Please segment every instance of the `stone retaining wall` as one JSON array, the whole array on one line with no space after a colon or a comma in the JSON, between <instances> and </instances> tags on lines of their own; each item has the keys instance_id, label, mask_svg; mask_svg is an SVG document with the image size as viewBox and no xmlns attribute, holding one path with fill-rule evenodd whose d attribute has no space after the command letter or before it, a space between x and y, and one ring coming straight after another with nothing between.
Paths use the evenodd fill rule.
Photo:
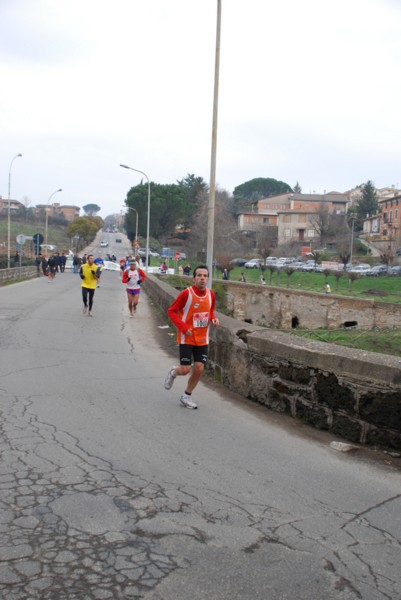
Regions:
<instances>
[{"instance_id":1,"label":"stone retaining wall","mask_svg":"<svg viewBox=\"0 0 401 600\"><path fill-rule=\"evenodd\" d=\"M220 328L211 328L209 366L214 374L226 387L275 411L287 413L319 429L329 430L345 439L355 442L401 449L401 358L357 350L313 341L249 324L219 314ZM145 290L164 313L179 292L152 274L144 283Z\"/></svg>"},{"instance_id":2,"label":"stone retaining wall","mask_svg":"<svg viewBox=\"0 0 401 600\"><path fill-rule=\"evenodd\" d=\"M37 267L35 266L24 266L20 267L15 267L3 269L0 269L0 282L10 281L18 279L24 279L33 278L38 276Z\"/></svg>"},{"instance_id":3,"label":"stone retaining wall","mask_svg":"<svg viewBox=\"0 0 401 600\"><path fill-rule=\"evenodd\" d=\"M290 329L296 325L308 329L324 328L335 329L343 326L348 323L356 323L358 328L371 329L375 327L384 328L401 327L401 306L370 299L353 298L353 297L296 290L289 288L229 282L221 282L224 287L227 298L226 303L228 309L234 318L247 321L253 324L280 329Z\"/></svg>"}]
</instances>

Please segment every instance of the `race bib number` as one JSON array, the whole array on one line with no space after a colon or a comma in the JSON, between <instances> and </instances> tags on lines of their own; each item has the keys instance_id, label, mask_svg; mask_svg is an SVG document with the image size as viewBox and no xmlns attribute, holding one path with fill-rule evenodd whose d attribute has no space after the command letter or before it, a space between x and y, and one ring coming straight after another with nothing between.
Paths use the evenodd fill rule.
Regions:
<instances>
[{"instance_id":1,"label":"race bib number","mask_svg":"<svg viewBox=\"0 0 401 600\"><path fill-rule=\"evenodd\" d=\"M203 328L208 326L209 320L209 313L207 312L204 312L200 313L194 313L193 318L193 327L198 328Z\"/></svg>"}]
</instances>

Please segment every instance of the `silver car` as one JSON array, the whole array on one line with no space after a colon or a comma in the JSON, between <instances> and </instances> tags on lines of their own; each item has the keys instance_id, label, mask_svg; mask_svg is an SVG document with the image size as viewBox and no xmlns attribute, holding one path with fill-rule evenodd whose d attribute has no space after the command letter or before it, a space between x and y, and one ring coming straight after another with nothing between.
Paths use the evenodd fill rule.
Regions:
<instances>
[{"instance_id":1,"label":"silver car","mask_svg":"<svg viewBox=\"0 0 401 600\"><path fill-rule=\"evenodd\" d=\"M244 264L245 268L260 268L260 266L265 262L261 259L257 258L254 258Z\"/></svg>"}]
</instances>

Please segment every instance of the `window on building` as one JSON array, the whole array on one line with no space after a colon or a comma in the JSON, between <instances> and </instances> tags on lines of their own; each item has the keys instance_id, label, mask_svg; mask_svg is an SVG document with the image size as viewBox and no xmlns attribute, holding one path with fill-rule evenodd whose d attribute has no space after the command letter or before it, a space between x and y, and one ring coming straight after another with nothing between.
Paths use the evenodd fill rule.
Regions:
<instances>
[{"instance_id":1,"label":"window on building","mask_svg":"<svg viewBox=\"0 0 401 600\"><path fill-rule=\"evenodd\" d=\"M290 223L291 221L291 215L284 215L284 220L283 218L284 223Z\"/></svg>"},{"instance_id":2,"label":"window on building","mask_svg":"<svg viewBox=\"0 0 401 600\"><path fill-rule=\"evenodd\" d=\"M288 229L284 229L284 237L288 238L289 237L291 236L291 229L287 228Z\"/></svg>"},{"instance_id":3,"label":"window on building","mask_svg":"<svg viewBox=\"0 0 401 600\"><path fill-rule=\"evenodd\" d=\"M305 223L306 221L306 216L305 214L302 214L298 215L298 222L301 223Z\"/></svg>"}]
</instances>

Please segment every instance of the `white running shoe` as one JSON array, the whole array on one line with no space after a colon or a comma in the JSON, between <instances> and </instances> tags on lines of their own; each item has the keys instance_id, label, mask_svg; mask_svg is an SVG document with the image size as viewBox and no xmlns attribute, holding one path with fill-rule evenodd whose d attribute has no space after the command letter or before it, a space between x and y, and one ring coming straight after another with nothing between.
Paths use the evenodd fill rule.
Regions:
<instances>
[{"instance_id":1,"label":"white running shoe","mask_svg":"<svg viewBox=\"0 0 401 600\"><path fill-rule=\"evenodd\" d=\"M87 312L87 308L85 305L83 309L83 314L86 314Z\"/></svg>"},{"instance_id":2,"label":"white running shoe","mask_svg":"<svg viewBox=\"0 0 401 600\"><path fill-rule=\"evenodd\" d=\"M170 390L172 387L173 386L176 375L173 374L175 367L171 367L167 375L164 380L164 386L166 390Z\"/></svg>"},{"instance_id":3,"label":"white running shoe","mask_svg":"<svg viewBox=\"0 0 401 600\"><path fill-rule=\"evenodd\" d=\"M193 409L197 409L198 407L196 403L191 399L191 397L184 393L180 398L180 401L182 405L188 408Z\"/></svg>"}]
</instances>

